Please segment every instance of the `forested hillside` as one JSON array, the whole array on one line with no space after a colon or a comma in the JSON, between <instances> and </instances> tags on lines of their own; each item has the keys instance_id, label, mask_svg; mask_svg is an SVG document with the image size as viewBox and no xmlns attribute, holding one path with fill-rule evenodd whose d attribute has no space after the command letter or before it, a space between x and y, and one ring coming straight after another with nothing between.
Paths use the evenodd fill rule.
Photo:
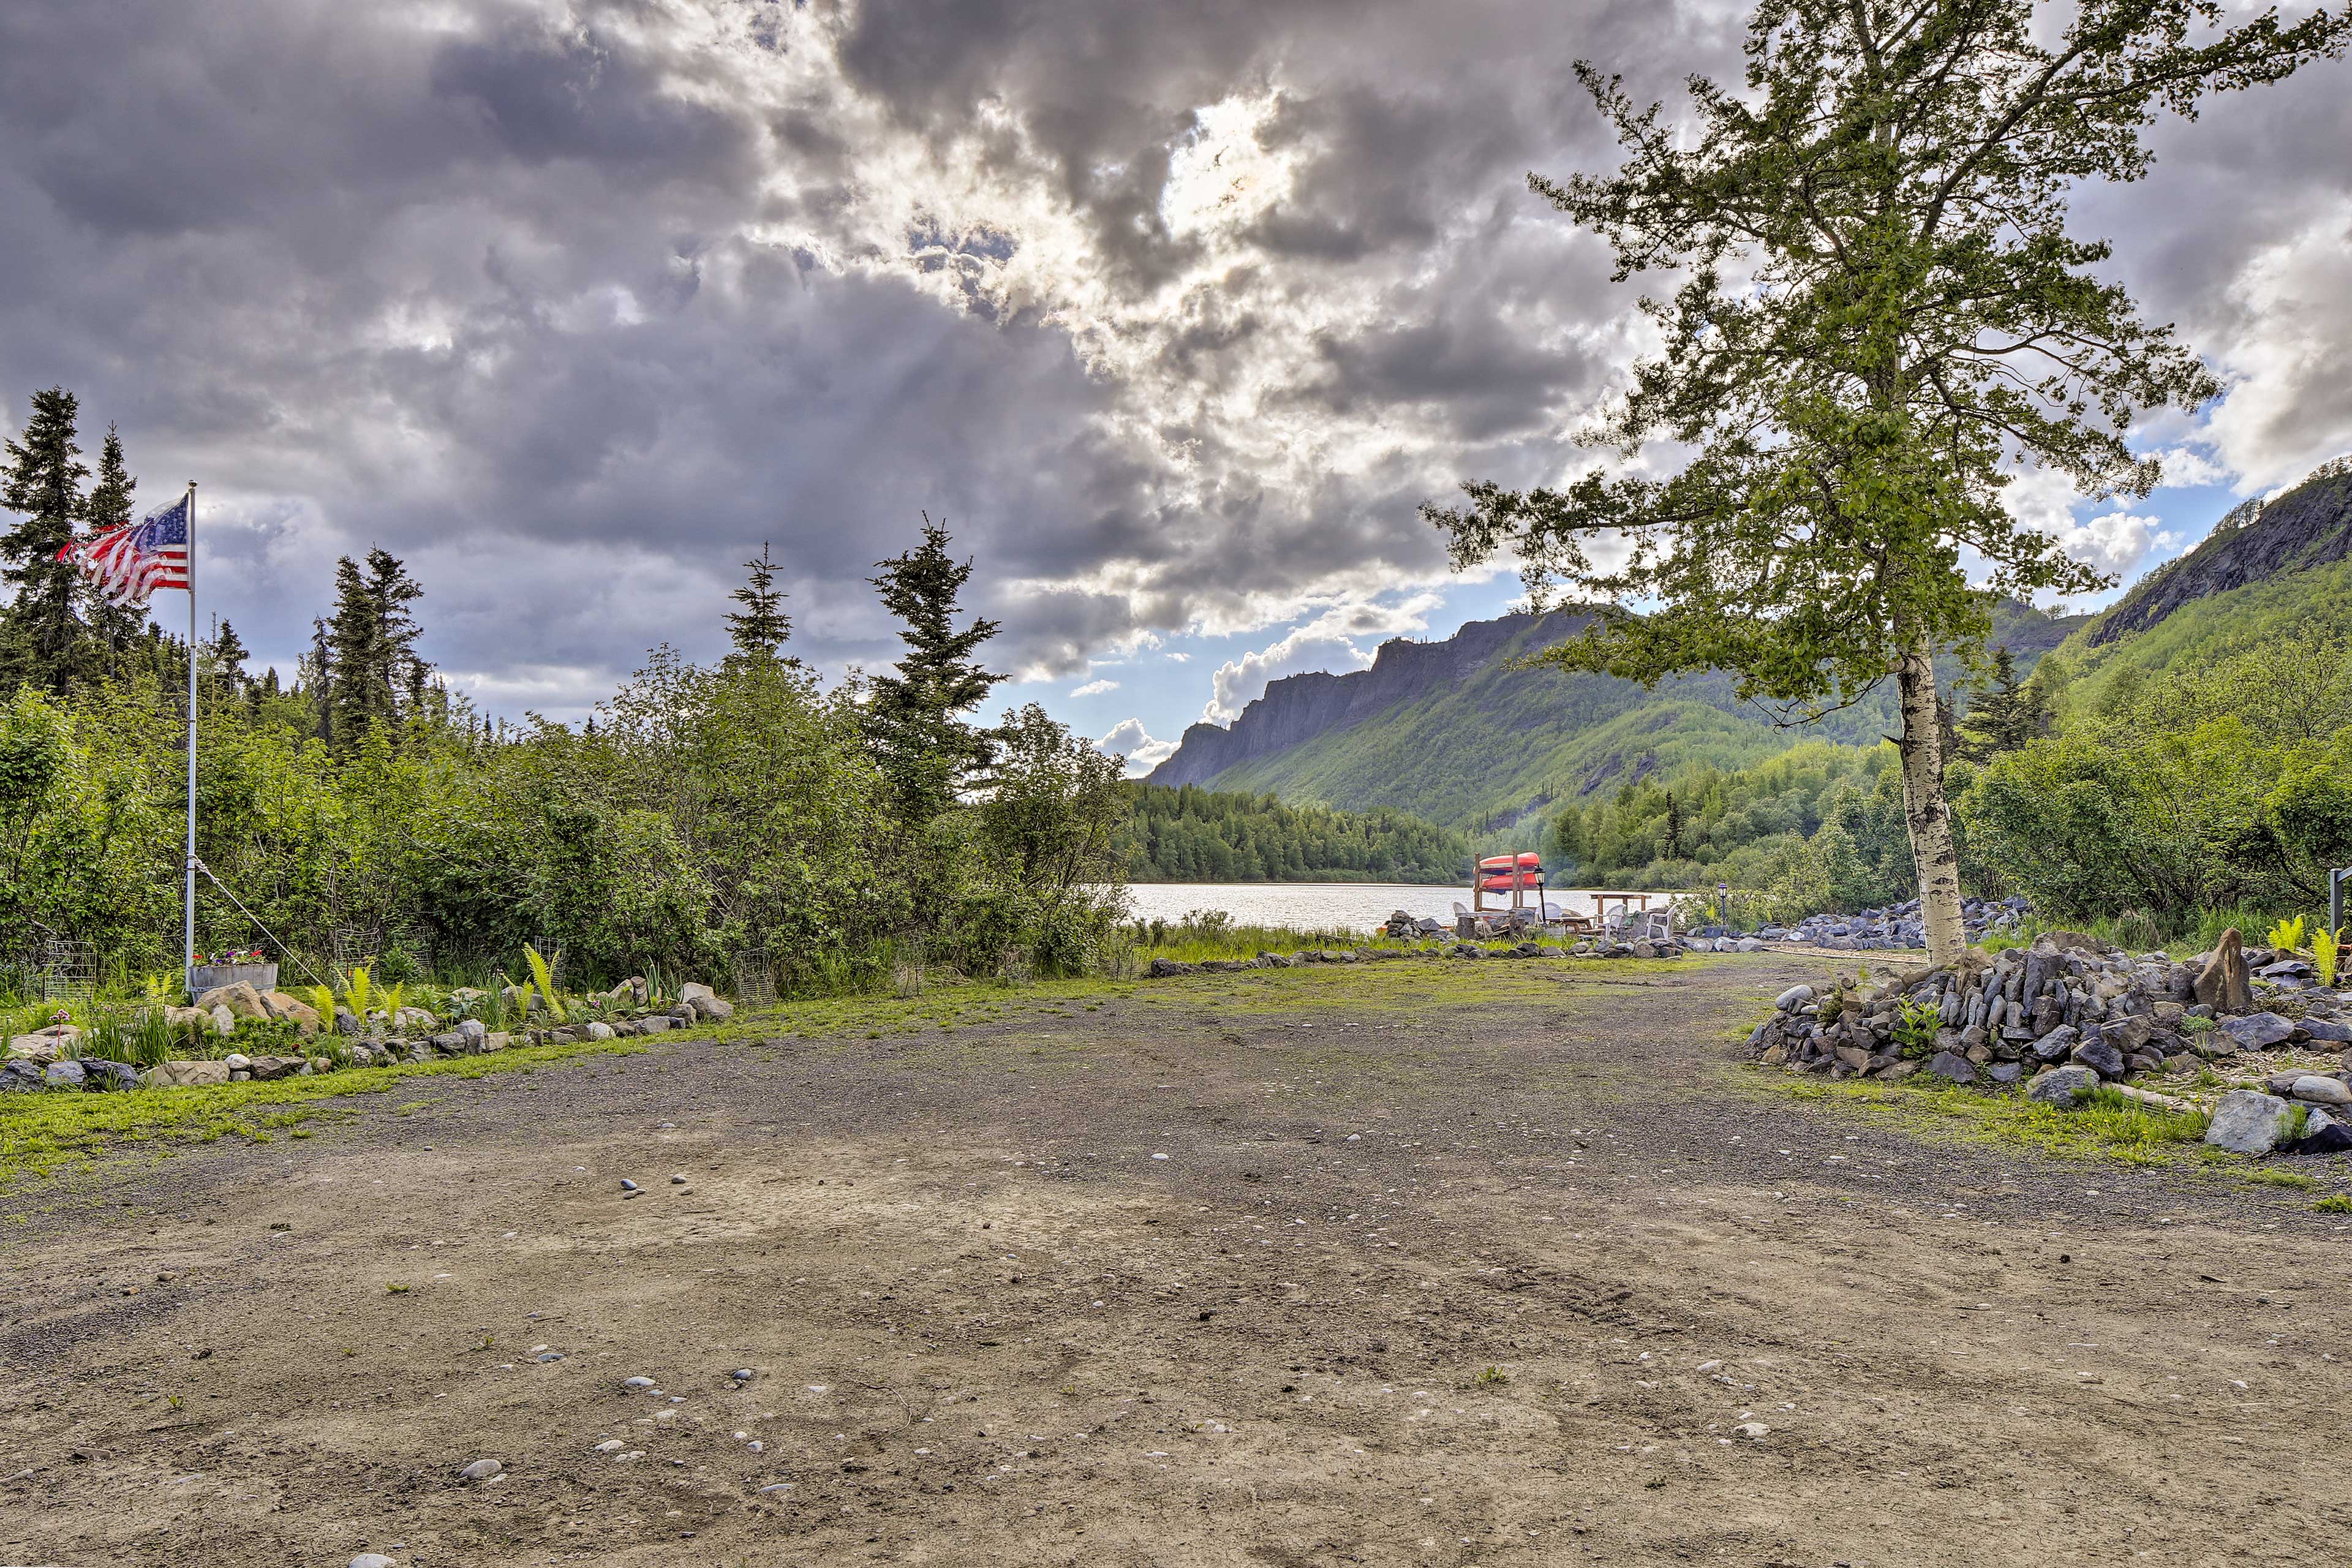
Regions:
<instances>
[{"instance_id":1,"label":"forested hillside","mask_svg":"<svg viewBox=\"0 0 2352 1568\"><path fill-rule=\"evenodd\" d=\"M1291 806L1272 796L1145 784L1133 786L1132 812L1114 841L1131 881L1350 881L1458 882L1467 876L1471 841L1465 836L1391 808L1354 814L1318 806Z\"/></svg>"},{"instance_id":2,"label":"forested hillside","mask_svg":"<svg viewBox=\"0 0 2352 1568\"><path fill-rule=\"evenodd\" d=\"M1481 837L1482 847L1516 845L1562 806L1608 798L1624 787L1677 776L1697 767L1730 771L1759 763L1809 740L1873 747L1895 723L1891 689L1819 722L1791 729L1737 696L1730 677L1716 675L1663 680L1654 689L1609 677L1518 668L1517 661L1579 631L1578 618L1520 615L1467 626L1443 644L1386 643L1371 669L1346 676L1313 675L1274 682L1229 731L1195 725L1182 749L1152 774L1154 783L1192 782L1353 809L1390 805ZM2005 605L1997 615L1993 643L2010 647L2021 675L2080 623ZM1959 685L1963 671L1948 662L1940 671L1948 689ZM1206 778L1197 777L1203 759L1232 762Z\"/></svg>"}]
</instances>

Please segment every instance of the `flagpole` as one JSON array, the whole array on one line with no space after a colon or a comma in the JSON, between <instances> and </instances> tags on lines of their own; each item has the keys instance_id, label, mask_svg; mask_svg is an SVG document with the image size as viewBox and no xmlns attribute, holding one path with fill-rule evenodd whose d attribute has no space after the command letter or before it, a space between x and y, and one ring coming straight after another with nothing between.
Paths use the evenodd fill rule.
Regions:
<instances>
[{"instance_id":1,"label":"flagpole","mask_svg":"<svg viewBox=\"0 0 2352 1568\"><path fill-rule=\"evenodd\" d=\"M187 564L189 604L187 760L187 808L184 924L184 978L190 990L190 1002L194 1003L196 849L197 681L197 615L195 584L195 481L189 481L187 503Z\"/></svg>"}]
</instances>

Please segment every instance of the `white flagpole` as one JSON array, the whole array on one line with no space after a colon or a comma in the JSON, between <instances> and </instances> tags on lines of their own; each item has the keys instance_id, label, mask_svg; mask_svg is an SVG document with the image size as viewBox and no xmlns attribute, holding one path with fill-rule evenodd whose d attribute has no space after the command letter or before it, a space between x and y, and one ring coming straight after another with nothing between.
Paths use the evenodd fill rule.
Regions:
<instances>
[{"instance_id":1,"label":"white flagpole","mask_svg":"<svg viewBox=\"0 0 2352 1568\"><path fill-rule=\"evenodd\" d=\"M186 851L184 914L184 978L190 988L190 1003L195 1000L194 992L196 853L197 679L197 616L195 584L195 481L189 481L187 502L187 564L189 604L187 773Z\"/></svg>"}]
</instances>

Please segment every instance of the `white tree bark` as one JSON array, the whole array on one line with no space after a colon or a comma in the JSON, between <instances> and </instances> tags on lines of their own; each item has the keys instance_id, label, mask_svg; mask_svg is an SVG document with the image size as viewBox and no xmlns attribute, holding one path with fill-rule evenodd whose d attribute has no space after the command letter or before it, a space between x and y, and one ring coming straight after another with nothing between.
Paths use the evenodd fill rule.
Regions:
<instances>
[{"instance_id":1,"label":"white tree bark","mask_svg":"<svg viewBox=\"0 0 2352 1568\"><path fill-rule=\"evenodd\" d=\"M1945 964L1958 961L1966 946L1957 854L1948 804L1944 794L1938 703L1931 646L1924 638L1916 640L1897 672L1903 728L1899 742L1906 822L1920 890L1923 920L1931 963Z\"/></svg>"}]
</instances>

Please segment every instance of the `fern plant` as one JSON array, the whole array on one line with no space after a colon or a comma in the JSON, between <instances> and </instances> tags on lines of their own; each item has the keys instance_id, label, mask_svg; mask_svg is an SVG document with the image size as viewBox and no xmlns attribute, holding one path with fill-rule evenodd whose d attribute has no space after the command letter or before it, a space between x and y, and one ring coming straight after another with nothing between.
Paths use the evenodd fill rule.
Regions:
<instances>
[{"instance_id":1,"label":"fern plant","mask_svg":"<svg viewBox=\"0 0 2352 1568\"><path fill-rule=\"evenodd\" d=\"M356 1017L364 1025L369 1016L374 998L369 970L365 965L353 965L345 984L345 1002Z\"/></svg>"},{"instance_id":2,"label":"fern plant","mask_svg":"<svg viewBox=\"0 0 2352 1568\"><path fill-rule=\"evenodd\" d=\"M553 983L552 968L548 960L535 948L527 947L525 952L531 970L533 981L552 1020L561 1023L565 1016L562 1005L557 997Z\"/></svg>"},{"instance_id":3,"label":"fern plant","mask_svg":"<svg viewBox=\"0 0 2352 1568\"><path fill-rule=\"evenodd\" d=\"M2311 940L2311 947L2319 984L2326 988L2333 988L2336 983L2342 933L2330 931L2323 926L2315 931Z\"/></svg>"},{"instance_id":4,"label":"fern plant","mask_svg":"<svg viewBox=\"0 0 2352 1568\"><path fill-rule=\"evenodd\" d=\"M333 991L326 984L316 984L310 988L310 1005L319 1015L322 1026L331 1031L334 1026L336 1005Z\"/></svg>"},{"instance_id":5,"label":"fern plant","mask_svg":"<svg viewBox=\"0 0 2352 1568\"><path fill-rule=\"evenodd\" d=\"M2273 925L2267 937L2267 945L2282 952L2298 951L2302 948L2305 934L2305 921L2299 915L2290 920L2281 920Z\"/></svg>"}]
</instances>

